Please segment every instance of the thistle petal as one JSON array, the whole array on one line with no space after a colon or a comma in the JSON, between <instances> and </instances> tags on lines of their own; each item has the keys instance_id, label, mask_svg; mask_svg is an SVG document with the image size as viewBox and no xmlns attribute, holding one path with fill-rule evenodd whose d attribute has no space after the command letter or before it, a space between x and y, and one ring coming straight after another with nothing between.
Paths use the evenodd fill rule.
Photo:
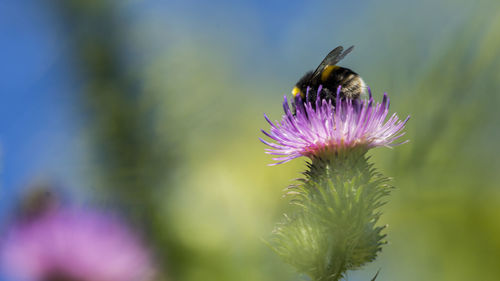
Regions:
<instances>
[{"instance_id":1,"label":"thistle petal","mask_svg":"<svg viewBox=\"0 0 500 281\"><path fill-rule=\"evenodd\" d=\"M291 112L289 103L285 95L283 105L284 113L281 122L272 123L266 115L265 118L271 126L269 132L263 131L265 135L275 142L260 141L271 147L267 152L285 157L272 159L283 163L301 156L306 156L312 158L331 154L333 155L341 150L352 149L358 147L363 147L367 149L380 146L391 147L405 143L405 141L395 143L393 142L403 136L402 132L409 117L404 120L399 119L396 113L392 114L388 119L390 99L385 92L381 103L374 101L369 89L369 100L360 100L340 99L340 86L337 92L334 106L331 100L320 99L321 86L317 93L317 98L314 105L309 102L303 102L300 97L295 97L296 110L295 115Z\"/></svg>"}]
</instances>

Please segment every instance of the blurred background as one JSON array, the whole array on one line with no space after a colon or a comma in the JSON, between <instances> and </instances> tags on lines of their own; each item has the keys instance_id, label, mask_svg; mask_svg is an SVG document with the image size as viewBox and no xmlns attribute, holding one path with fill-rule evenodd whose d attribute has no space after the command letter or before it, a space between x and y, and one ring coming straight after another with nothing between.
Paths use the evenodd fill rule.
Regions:
<instances>
[{"instance_id":1,"label":"blurred background","mask_svg":"<svg viewBox=\"0 0 500 281\"><path fill-rule=\"evenodd\" d=\"M396 186L380 222L387 225L388 241L377 261L349 275L347 280L368 280L381 268L378 280L499 280L500 274L500 164L499 152L500 36L500 5L498 0L378 1L259 1L52 0L4 0L0 2L0 184L0 224L7 226L27 193L43 185L59 191L62 198L76 204L119 210L144 236L157 257L162 279L175 281L304 280L267 247L264 242L288 205L281 192L305 167L305 158L271 168L265 165L272 162L259 140L261 128L268 129L262 113L279 120L282 99L305 71L315 68L327 53L337 45L356 45L355 51L340 63L361 74L379 101L384 91L391 97L391 109L402 117L412 115L406 129L410 143L391 150L381 147L370 152L373 162Z\"/></svg>"}]
</instances>

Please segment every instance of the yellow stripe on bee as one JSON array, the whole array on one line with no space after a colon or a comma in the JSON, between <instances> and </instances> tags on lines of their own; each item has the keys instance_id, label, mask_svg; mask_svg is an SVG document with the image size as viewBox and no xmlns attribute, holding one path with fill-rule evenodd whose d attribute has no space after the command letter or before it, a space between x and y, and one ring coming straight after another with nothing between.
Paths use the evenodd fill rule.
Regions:
<instances>
[{"instance_id":1,"label":"yellow stripe on bee","mask_svg":"<svg viewBox=\"0 0 500 281\"><path fill-rule=\"evenodd\" d=\"M297 87L294 87L292 90L292 95L295 97L299 94L302 96L301 90Z\"/></svg>"},{"instance_id":2,"label":"yellow stripe on bee","mask_svg":"<svg viewBox=\"0 0 500 281\"><path fill-rule=\"evenodd\" d=\"M321 81L324 82L326 81L333 71L339 68L339 66L333 65L327 65L323 70L321 74Z\"/></svg>"}]
</instances>

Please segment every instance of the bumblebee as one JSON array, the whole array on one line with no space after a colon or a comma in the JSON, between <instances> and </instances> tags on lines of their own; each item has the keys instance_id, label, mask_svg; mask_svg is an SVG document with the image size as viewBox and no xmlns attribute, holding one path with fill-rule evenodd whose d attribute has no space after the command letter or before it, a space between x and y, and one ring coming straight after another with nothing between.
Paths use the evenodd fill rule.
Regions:
<instances>
[{"instance_id":1,"label":"bumblebee","mask_svg":"<svg viewBox=\"0 0 500 281\"><path fill-rule=\"evenodd\" d=\"M334 103L336 98L338 86L341 86L340 95L341 98L357 99L366 90L366 84L358 74L347 68L342 67L335 65L354 49L354 45L344 51L342 46L338 46L327 55L316 69L316 70L307 72L296 84L292 91L292 95L296 98L299 94L304 102L310 102L314 105L317 95L317 91L320 85L322 86L322 90L320 94L320 98L330 100ZM308 86L310 94L306 95Z\"/></svg>"}]
</instances>

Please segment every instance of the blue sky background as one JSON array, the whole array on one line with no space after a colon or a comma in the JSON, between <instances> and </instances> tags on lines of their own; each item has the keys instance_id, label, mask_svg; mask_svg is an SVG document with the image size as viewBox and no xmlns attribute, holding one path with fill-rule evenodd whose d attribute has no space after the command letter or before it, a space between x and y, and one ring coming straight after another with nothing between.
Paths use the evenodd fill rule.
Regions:
<instances>
[{"instance_id":1,"label":"blue sky background","mask_svg":"<svg viewBox=\"0 0 500 281\"><path fill-rule=\"evenodd\" d=\"M2 204L0 205L2 216L7 209L11 208L13 197L23 188L38 177L42 180L51 177L63 179L74 173L68 165L75 153L71 146L75 136L75 122L73 92L77 84L65 57L66 50L63 37L48 8L42 1L9 1L0 2L0 85L0 92L3 101L0 105L0 139L2 154L1 188Z\"/></svg>"}]
</instances>

